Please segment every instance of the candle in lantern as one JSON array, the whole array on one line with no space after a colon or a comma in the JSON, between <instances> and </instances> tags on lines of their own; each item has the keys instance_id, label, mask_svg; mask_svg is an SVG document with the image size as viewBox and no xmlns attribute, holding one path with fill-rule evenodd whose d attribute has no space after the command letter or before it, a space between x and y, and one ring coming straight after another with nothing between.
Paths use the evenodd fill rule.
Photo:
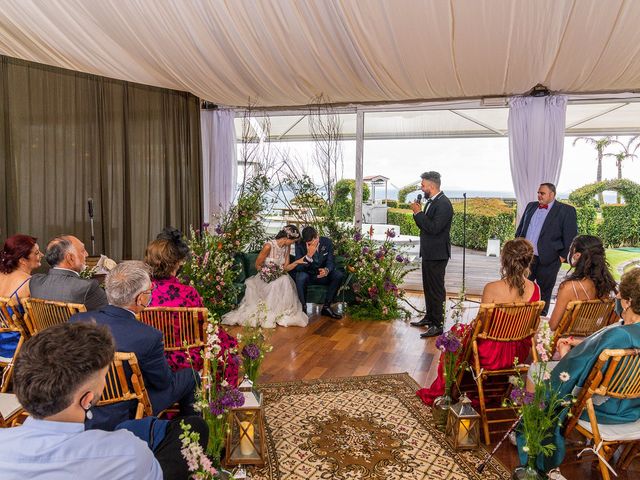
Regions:
<instances>
[{"instance_id":1,"label":"candle in lantern","mask_svg":"<svg viewBox=\"0 0 640 480\"><path fill-rule=\"evenodd\" d=\"M245 421L240 422L241 427L240 436L240 451L243 456L249 456L255 454L255 449L253 444L254 438L254 427L251 422Z\"/></svg>"},{"instance_id":2,"label":"candle in lantern","mask_svg":"<svg viewBox=\"0 0 640 480\"><path fill-rule=\"evenodd\" d=\"M458 445L468 445L472 443L469 437L469 432L471 425L471 419L460 419L460 423L458 433Z\"/></svg>"}]
</instances>

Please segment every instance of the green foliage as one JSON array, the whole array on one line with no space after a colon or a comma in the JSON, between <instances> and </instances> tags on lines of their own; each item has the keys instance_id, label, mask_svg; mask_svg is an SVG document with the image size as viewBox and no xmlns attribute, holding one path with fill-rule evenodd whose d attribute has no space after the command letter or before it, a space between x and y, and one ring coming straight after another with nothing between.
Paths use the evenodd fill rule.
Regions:
<instances>
[{"instance_id":1,"label":"green foliage","mask_svg":"<svg viewBox=\"0 0 640 480\"><path fill-rule=\"evenodd\" d=\"M627 179L616 179L592 183L579 188L570 194L569 199L577 207L579 228L579 233L590 233L600 236L607 247L636 246L640 244L640 185ZM606 190L617 191L625 200L625 205L602 205L602 223L597 224L595 220L595 209L598 205L595 196Z\"/></svg>"},{"instance_id":2,"label":"green foliage","mask_svg":"<svg viewBox=\"0 0 640 480\"><path fill-rule=\"evenodd\" d=\"M408 312L398 304L399 300L404 298L405 292L399 287L407 273L415 269L406 267L409 261L395 246L391 240L397 233L388 230L386 239L381 245L364 235L356 232L351 238L344 241L341 246L342 252L347 261L347 273L354 279L351 287L356 296L356 304L349 307L350 317L357 319L364 319L385 320L408 316Z\"/></svg>"},{"instance_id":3,"label":"green foliage","mask_svg":"<svg viewBox=\"0 0 640 480\"><path fill-rule=\"evenodd\" d=\"M640 245L640 207L637 205L607 205L602 207L602 222L599 226L598 233L604 244L608 247L635 246Z\"/></svg>"},{"instance_id":4,"label":"green foliage","mask_svg":"<svg viewBox=\"0 0 640 480\"><path fill-rule=\"evenodd\" d=\"M407 195L417 190L420 190L420 184L419 182L417 183L413 183L406 186L401 189L400 190L398 194L398 202L403 203L405 203Z\"/></svg>"},{"instance_id":5,"label":"green foliage","mask_svg":"<svg viewBox=\"0 0 640 480\"><path fill-rule=\"evenodd\" d=\"M597 235L597 224L596 226L597 213L596 208L592 205L586 204L583 206L576 206L578 230L578 235Z\"/></svg>"},{"instance_id":6,"label":"green foliage","mask_svg":"<svg viewBox=\"0 0 640 480\"><path fill-rule=\"evenodd\" d=\"M616 191L620 193L625 200L626 204L640 204L640 185L627 179L615 179L611 180L606 180L585 185L573 191L569 196L569 201L576 206L583 206L588 204L593 205L598 205L594 197L600 193L607 191Z\"/></svg>"},{"instance_id":7,"label":"green foliage","mask_svg":"<svg viewBox=\"0 0 640 480\"><path fill-rule=\"evenodd\" d=\"M486 249L488 239L495 237L500 239L502 243L515 236L515 211L501 200L495 199L474 198L467 201L467 212L466 239L467 247L482 250ZM419 235L419 230L414 221L411 210L399 209L390 209L388 213L388 223L399 225L402 234ZM451 230L451 241L453 245L463 246L463 202L453 203L454 213Z\"/></svg>"},{"instance_id":8,"label":"green foliage","mask_svg":"<svg viewBox=\"0 0 640 480\"><path fill-rule=\"evenodd\" d=\"M356 182L352 179L343 179L336 182L334 189L333 210L337 219L349 221L353 219L355 211L355 194ZM363 202L368 200L370 196L370 190L368 185L364 182L363 187L362 200Z\"/></svg>"},{"instance_id":9,"label":"green foliage","mask_svg":"<svg viewBox=\"0 0 640 480\"><path fill-rule=\"evenodd\" d=\"M386 203L389 208L398 208L398 201L389 199L386 199Z\"/></svg>"}]
</instances>

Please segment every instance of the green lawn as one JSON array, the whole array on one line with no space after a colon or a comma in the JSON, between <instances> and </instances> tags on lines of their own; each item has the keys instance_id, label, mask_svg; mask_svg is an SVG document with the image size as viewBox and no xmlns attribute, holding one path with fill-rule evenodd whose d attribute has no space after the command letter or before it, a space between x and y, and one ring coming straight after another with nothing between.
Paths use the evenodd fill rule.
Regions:
<instances>
[{"instance_id":1,"label":"green lawn","mask_svg":"<svg viewBox=\"0 0 640 480\"><path fill-rule=\"evenodd\" d=\"M612 274L616 280L620 280L620 275L618 271L618 266L631 260L640 260L640 252L631 252L615 249L606 249L606 255L607 259L611 267ZM569 266L566 264L562 264L562 270L568 270Z\"/></svg>"}]
</instances>

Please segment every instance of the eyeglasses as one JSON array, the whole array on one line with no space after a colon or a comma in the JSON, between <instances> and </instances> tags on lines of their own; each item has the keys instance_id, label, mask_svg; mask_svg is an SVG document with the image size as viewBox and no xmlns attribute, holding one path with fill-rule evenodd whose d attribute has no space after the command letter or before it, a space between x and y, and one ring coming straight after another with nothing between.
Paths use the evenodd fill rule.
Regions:
<instances>
[{"instance_id":1,"label":"eyeglasses","mask_svg":"<svg viewBox=\"0 0 640 480\"><path fill-rule=\"evenodd\" d=\"M139 295L152 295L153 291L155 291L157 287L157 285L152 283L152 284L151 288L140 293Z\"/></svg>"}]
</instances>

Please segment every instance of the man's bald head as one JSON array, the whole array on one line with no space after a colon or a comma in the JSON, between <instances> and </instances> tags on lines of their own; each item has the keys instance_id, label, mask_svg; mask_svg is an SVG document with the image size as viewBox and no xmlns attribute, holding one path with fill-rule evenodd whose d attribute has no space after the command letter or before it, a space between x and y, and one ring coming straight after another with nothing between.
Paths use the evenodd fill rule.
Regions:
<instances>
[{"instance_id":1,"label":"man's bald head","mask_svg":"<svg viewBox=\"0 0 640 480\"><path fill-rule=\"evenodd\" d=\"M45 258L51 267L66 268L80 273L85 267L85 261L88 254L85 249L83 244L79 239L74 236L65 234L53 238L47 245Z\"/></svg>"}]
</instances>

